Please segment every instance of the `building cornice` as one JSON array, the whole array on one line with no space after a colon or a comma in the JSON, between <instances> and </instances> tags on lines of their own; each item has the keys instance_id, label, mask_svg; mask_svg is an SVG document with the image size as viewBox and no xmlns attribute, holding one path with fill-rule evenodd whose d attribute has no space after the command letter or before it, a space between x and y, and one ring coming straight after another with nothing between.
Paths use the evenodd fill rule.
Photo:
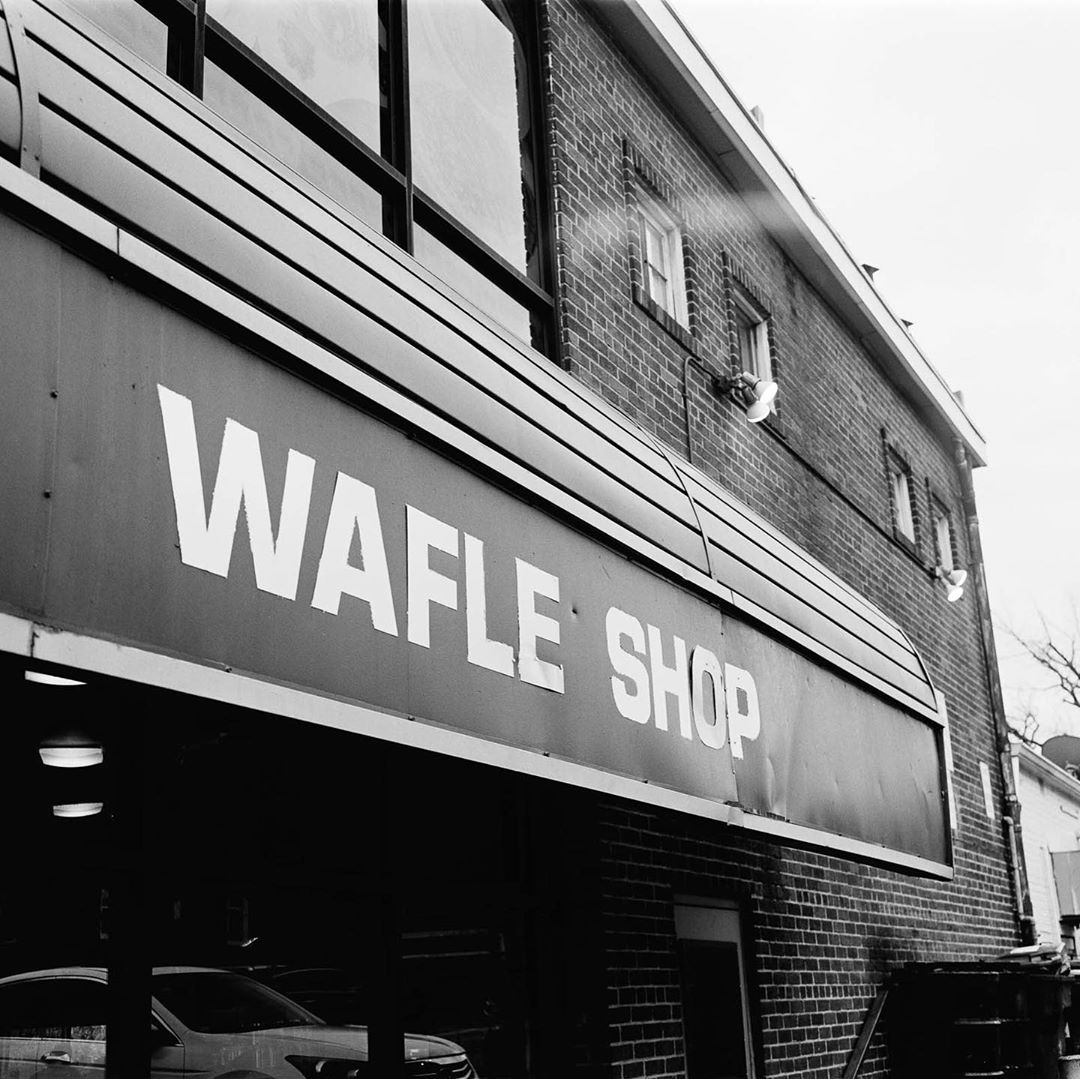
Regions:
<instances>
[{"instance_id":1,"label":"building cornice","mask_svg":"<svg viewBox=\"0 0 1080 1079\"><path fill-rule=\"evenodd\" d=\"M629 56L652 79L705 150L736 186L752 211L802 273L847 322L879 365L941 434L963 440L974 465L986 464L986 442L940 373L919 348L847 247L683 24L667 0L583 0Z\"/></svg>"},{"instance_id":2,"label":"building cornice","mask_svg":"<svg viewBox=\"0 0 1080 1079\"><path fill-rule=\"evenodd\" d=\"M1012 755L1019 764L1020 771L1043 781L1061 793L1070 797L1074 803L1080 806L1080 781L1064 769L1034 751L1026 745L1014 743L1010 748Z\"/></svg>"}]
</instances>

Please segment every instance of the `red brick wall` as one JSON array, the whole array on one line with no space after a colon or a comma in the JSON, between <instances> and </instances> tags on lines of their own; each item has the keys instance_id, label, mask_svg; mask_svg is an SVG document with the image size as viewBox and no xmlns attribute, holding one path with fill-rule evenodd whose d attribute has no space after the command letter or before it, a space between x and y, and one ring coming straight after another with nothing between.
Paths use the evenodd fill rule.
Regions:
<instances>
[{"instance_id":1,"label":"red brick wall","mask_svg":"<svg viewBox=\"0 0 1080 1079\"><path fill-rule=\"evenodd\" d=\"M949 703L959 814L955 883L942 884L751 839L718 826L634 807L611 805L604 816L605 908L609 952L610 1022L616 1074L625 1077L680 1074L683 1065L672 895L742 895L754 927L757 1007L761 1017L764 1075L837 1076L842 1072L868 1006L887 971L908 960L982 958L1019 943L1001 821L1002 795L974 595L950 605L926 568L933 561L926 479L952 508L963 564L968 556L960 511L960 485L951 446L934 433L864 352L855 336L767 235L743 199L696 146L644 75L620 55L603 29L572 0L549 0L545 17L562 322L562 359L570 371L685 456L687 451L681 380L688 349L632 298L634 245L626 186L625 139L649 162L685 220L692 259L692 326L698 359L723 369L731 363L721 256L726 252L770 306L782 402L779 432L747 424L740 410L712 393L700 369L689 367L693 462L871 598L909 633ZM881 430L911 464L922 530L915 554L893 539ZM998 820L986 817L978 762L990 765ZM879 1034L862 1075L883 1075L887 1056Z\"/></svg>"}]
</instances>

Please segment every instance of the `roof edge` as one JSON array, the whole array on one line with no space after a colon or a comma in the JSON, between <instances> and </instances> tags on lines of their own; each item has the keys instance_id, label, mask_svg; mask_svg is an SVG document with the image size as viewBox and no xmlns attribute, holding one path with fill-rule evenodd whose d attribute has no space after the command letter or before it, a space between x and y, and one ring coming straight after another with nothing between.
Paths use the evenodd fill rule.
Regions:
<instances>
[{"instance_id":1,"label":"roof edge","mask_svg":"<svg viewBox=\"0 0 1080 1079\"><path fill-rule=\"evenodd\" d=\"M724 155L724 167L744 193L763 197L750 200L750 208L796 265L852 325L867 350L916 402L925 406L934 421L964 443L975 466L986 465L986 441L933 363L928 359L881 296L856 259L666 0L583 0L633 59L637 60L680 111L680 115L714 159Z\"/></svg>"},{"instance_id":2,"label":"roof edge","mask_svg":"<svg viewBox=\"0 0 1080 1079\"><path fill-rule=\"evenodd\" d=\"M1067 771L1024 744L1015 742L1010 747L1014 758L1018 759L1021 769L1046 781L1060 792L1070 796L1080 806L1080 781Z\"/></svg>"}]
</instances>

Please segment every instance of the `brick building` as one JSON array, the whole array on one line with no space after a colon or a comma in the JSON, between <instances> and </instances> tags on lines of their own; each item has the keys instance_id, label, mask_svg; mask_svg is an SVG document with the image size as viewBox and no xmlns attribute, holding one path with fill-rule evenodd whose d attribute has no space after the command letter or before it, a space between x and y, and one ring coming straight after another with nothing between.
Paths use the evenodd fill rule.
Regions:
<instances>
[{"instance_id":1,"label":"brick building","mask_svg":"<svg viewBox=\"0 0 1080 1079\"><path fill-rule=\"evenodd\" d=\"M346 1076L364 1059L380 1074L450 1076L839 1076L886 974L910 960L980 959L1021 942L1024 883L970 476L986 452L973 422L746 112L661 0L247 5L233 0L5 0L0 49L3 353L0 591L1 670L17 718L3 733L4 809L64 878L7 873L0 899L0 1074L20 1075L49 1053L117 1076L166 1073ZM879 1028L859 1074L888 1075L888 1044Z\"/></svg>"}]
</instances>

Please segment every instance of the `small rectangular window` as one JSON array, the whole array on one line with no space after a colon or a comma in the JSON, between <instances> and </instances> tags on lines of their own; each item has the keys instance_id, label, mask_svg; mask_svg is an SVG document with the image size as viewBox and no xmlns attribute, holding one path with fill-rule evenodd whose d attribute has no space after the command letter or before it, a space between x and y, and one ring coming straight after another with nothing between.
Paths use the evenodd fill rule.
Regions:
<instances>
[{"instance_id":1,"label":"small rectangular window","mask_svg":"<svg viewBox=\"0 0 1080 1079\"><path fill-rule=\"evenodd\" d=\"M937 565L945 572L949 572L955 568L955 560L953 550L954 545L951 516L950 512L934 497L931 502L937 561Z\"/></svg>"},{"instance_id":2,"label":"small rectangular window","mask_svg":"<svg viewBox=\"0 0 1080 1079\"><path fill-rule=\"evenodd\" d=\"M916 540L914 509L912 499L912 487L909 468L903 460L890 450L887 454L888 468L891 487L891 496L894 532L914 544Z\"/></svg>"},{"instance_id":3,"label":"small rectangular window","mask_svg":"<svg viewBox=\"0 0 1080 1079\"><path fill-rule=\"evenodd\" d=\"M686 294L683 267L683 250L681 226L669 212L656 201L639 193L639 211L641 226L641 240L644 268L644 291L647 297L682 326L688 326Z\"/></svg>"},{"instance_id":4,"label":"small rectangular window","mask_svg":"<svg viewBox=\"0 0 1080 1079\"><path fill-rule=\"evenodd\" d=\"M735 290L735 313L739 352L739 359L742 369L763 379L773 379L768 330L768 317L741 288Z\"/></svg>"}]
</instances>

